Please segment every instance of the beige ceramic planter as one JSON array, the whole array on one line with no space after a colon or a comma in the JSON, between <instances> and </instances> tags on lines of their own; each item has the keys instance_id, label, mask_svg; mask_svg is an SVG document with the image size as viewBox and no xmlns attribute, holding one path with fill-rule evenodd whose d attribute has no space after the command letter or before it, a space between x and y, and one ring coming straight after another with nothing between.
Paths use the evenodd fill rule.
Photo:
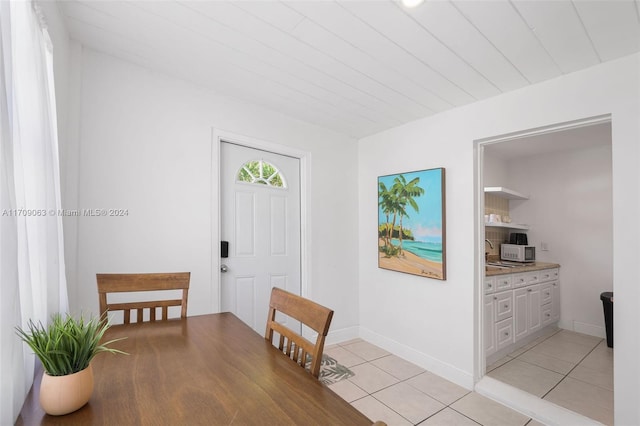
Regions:
<instances>
[{"instance_id":1,"label":"beige ceramic planter","mask_svg":"<svg viewBox=\"0 0 640 426\"><path fill-rule=\"evenodd\" d=\"M90 399L94 386L93 374L91 365L85 369L76 373L64 376L50 376L44 372L40 388L40 404L46 413L52 415L62 415L70 413L77 410L86 404Z\"/></svg>"}]
</instances>

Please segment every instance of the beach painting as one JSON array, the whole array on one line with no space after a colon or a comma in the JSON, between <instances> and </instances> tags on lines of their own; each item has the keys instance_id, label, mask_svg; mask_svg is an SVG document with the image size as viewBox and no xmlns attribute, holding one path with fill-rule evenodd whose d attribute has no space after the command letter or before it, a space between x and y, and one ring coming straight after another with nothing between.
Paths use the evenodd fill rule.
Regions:
<instances>
[{"instance_id":1,"label":"beach painting","mask_svg":"<svg viewBox=\"0 0 640 426\"><path fill-rule=\"evenodd\" d=\"M445 168L432 169L378 177L378 264L380 268L442 280L446 280L445 233Z\"/></svg>"}]
</instances>

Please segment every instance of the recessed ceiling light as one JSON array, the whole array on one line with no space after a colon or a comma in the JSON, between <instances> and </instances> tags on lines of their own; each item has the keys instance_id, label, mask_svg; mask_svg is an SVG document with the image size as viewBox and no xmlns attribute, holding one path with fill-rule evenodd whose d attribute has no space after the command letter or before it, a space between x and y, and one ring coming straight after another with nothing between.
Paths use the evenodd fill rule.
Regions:
<instances>
[{"instance_id":1,"label":"recessed ceiling light","mask_svg":"<svg viewBox=\"0 0 640 426\"><path fill-rule=\"evenodd\" d=\"M424 0L401 0L402 5L405 7L410 8L414 8L418 6L424 2Z\"/></svg>"}]
</instances>

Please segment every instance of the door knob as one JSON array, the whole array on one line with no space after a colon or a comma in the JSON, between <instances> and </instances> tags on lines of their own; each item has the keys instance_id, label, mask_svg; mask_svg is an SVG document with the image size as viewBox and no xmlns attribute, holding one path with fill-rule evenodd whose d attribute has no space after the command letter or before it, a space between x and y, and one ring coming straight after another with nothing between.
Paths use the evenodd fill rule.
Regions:
<instances>
[{"instance_id":1,"label":"door knob","mask_svg":"<svg viewBox=\"0 0 640 426\"><path fill-rule=\"evenodd\" d=\"M223 264L221 264L220 268L220 272L225 273L229 270L228 269L227 265Z\"/></svg>"}]
</instances>

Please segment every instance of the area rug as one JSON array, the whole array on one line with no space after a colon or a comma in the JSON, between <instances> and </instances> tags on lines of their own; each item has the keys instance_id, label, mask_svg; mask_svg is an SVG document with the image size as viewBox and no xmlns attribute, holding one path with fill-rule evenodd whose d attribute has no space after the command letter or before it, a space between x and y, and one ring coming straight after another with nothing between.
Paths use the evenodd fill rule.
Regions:
<instances>
[{"instance_id":1,"label":"area rug","mask_svg":"<svg viewBox=\"0 0 640 426\"><path fill-rule=\"evenodd\" d=\"M340 364L334 359L325 354L322 357L321 367L320 369L319 380L326 385L330 385L339 381L346 379L355 375L353 372L346 367Z\"/></svg>"}]
</instances>

